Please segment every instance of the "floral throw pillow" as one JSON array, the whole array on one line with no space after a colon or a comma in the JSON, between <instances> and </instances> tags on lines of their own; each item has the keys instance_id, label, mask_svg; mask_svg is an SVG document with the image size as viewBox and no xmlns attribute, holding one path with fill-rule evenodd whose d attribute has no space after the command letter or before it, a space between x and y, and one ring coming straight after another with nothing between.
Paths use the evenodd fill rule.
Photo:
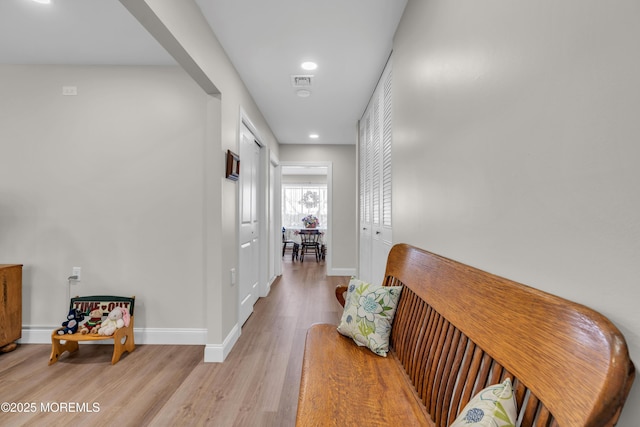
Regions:
<instances>
[{"instance_id":1,"label":"floral throw pillow","mask_svg":"<svg viewBox=\"0 0 640 427\"><path fill-rule=\"evenodd\" d=\"M479 392L463 409L454 422L450 427L488 426L495 427L515 426L517 415L516 403L510 379L506 379L502 384L493 385L486 388Z\"/></svg>"},{"instance_id":2,"label":"floral throw pillow","mask_svg":"<svg viewBox=\"0 0 640 427\"><path fill-rule=\"evenodd\" d=\"M365 346L378 355L386 357L389 349L389 339L397 305L402 288L401 286L389 287L369 284L353 277L350 281L346 297L344 310L338 330L341 334L351 338L360 346Z\"/></svg>"}]
</instances>

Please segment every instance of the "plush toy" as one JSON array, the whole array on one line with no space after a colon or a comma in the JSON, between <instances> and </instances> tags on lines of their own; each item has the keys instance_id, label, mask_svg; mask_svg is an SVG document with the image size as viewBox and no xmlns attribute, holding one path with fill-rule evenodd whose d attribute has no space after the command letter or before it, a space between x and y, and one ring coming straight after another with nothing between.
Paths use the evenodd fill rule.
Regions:
<instances>
[{"instance_id":1,"label":"plush toy","mask_svg":"<svg viewBox=\"0 0 640 427\"><path fill-rule=\"evenodd\" d=\"M120 307L116 307L109 313L106 320L101 323L98 330L98 334L106 336L113 335L117 329L119 329L125 326L129 326L130 321L130 317L128 309Z\"/></svg>"},{"instance_id":2,"label":"plush toy","mask_svg":"<svg viewBox=\"0 0 640 427\"><path fill-rule=\"evenodd\" d=\"M79 311L80 310L75 309L71 309L67 316L67 321L62 322L63 329L58 330L57 334L62 335L69 334L73 334L77 332L79 327L79 323L84 319L84 314Z\"/></svg>"},{"instance_id":3,"label":"plush toy","mask_svg":"<svg viewBox=\"0 0 640 427\"><path fill-rule=\"evenodd\" d=\"M102 322L102 310L99 308L95 308L97 309L92 310L87 314L89 319L80 326L80 330L81 334L87 334L91 333L97 335L99 327Z\"/></svg>"}]
</instances>

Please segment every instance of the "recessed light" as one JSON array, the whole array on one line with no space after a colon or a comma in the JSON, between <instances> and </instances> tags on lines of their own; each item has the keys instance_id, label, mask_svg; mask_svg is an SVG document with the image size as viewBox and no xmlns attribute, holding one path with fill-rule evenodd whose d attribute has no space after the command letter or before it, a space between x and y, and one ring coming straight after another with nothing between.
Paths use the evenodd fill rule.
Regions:
<instances>
[{"instance_id":1,"label":"recessed light","mask_svg":"<svg viewBox=\"0 0 640 427\"><path fill-rule=\"evenodd\" d=\"M314 139L318 139L319 137L319 135L314 133L313 133L309 135L309 138Z\"/></svg>"},{"instance_id":2,"label":"recessed light","mask_svg":"<svg viewBox=\"0 0 640 427\"><path fill-rule=\"evenodd\" d=\"M304 97L302 98L308 97L312 94L311 93L309 90L303 89L299 89L301 90L297 90L296 93L299 97Z\"/></svg>"},{"instance_id":3,"label":"recessed light","mask_svg":"<svg viewBox=\"0 0 640 427\"><path fill-rule=\"evenodd\" d=\"M301 63L301 67L305 70L313 70L317 69L317 65L315 62L311 62L310 61L306 62Z\"/></svg>"}]
</instances>

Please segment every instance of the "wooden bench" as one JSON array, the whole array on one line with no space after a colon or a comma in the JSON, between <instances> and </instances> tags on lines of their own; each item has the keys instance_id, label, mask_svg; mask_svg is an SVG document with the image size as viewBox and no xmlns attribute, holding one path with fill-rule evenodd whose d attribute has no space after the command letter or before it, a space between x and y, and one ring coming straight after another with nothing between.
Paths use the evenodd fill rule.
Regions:
<instances>
[{"instance_id":1,"label":"wooden bench","mask_svg":"<svg viewBox=\"0 0 640 427\"><path fill-rule=\"evenodd\" d=\"M608 319L587 307L410 246L402 244L393 247L388 258L384 286L403 286L391 333L389 357L381 357L338 333L335 325L315 324L307 332L297 413L297 426L344 426L448 426L474 395L487 386L511 378L517 405L519 426L615 426L632 384L635 373L624 337ZM337 298L344 305L345 286L336 289Z\"/></svg>"},{"instance_id":2,"label":"wooden bench","mask_svg":"<svg viewBox=\"0 0 640 427\"><path fill-rule=\"evenodd\" d=\"M71 298L70 305L70 309L77 309L84 314L94 309L100 308L104 319L115 307L123 307L128 309L130 316L130 320L129 325L118 329L111 335L81 334L79 331L73 334L58 335L58 331L64 328L58 328L53 331L51 336L52 344L52 348L49 365L56 363L61 355L66 351L70 353L77 351L79 348L79 342L91 342L107 340L114 340L114 349L111 364L116 364L120 359L124 352L131 352L135 350L134 329L134 314L135 296L131 297L111 296L87 296Z\"/></svg>"}]
</instances>

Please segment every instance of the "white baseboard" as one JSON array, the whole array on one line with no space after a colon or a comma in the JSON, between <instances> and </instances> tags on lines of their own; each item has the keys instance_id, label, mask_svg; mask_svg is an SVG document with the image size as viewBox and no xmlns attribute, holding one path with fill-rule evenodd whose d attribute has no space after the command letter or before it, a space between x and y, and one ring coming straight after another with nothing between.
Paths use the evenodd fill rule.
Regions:
<instances>
[{"instance_id":1,"label":"white baseboard","mask_svg":"<svg viewBox=\"0 0 640 427\"><path fill-rule=\"evenodd\" d=\"M60 326L49 326L51 327L43 326L38 327L36 326L27 327L23 327L21 337L17 342L21 344L51 344L51 335L54 329L56 329Z\"/></svg>"},{"instance_id":2,"label":"white baseboard","mask_svg":"<svg viewBox=\"0 0 640 427\"><path fill-rule=\"evenodd\" d=\"M136 344L173 345L205 345L207 337L207 329L185 328L146 328L140 329L134 328L135 340Z\"/></svg>"},{"instance_id":3,"label":"white baseboard","mask_svg":"<svg viewBox=\"0 0 640 427\"><path fill-rule=\"evenodd\" d=\"M224 362L229 353L240 337L240 328L236 324L222 344L207 344L207 329L173 328L134 328L133 332L136 344L175 345L204 345L204 362ZM20 344L51 344L51 333L57 326L33 326L22 329L22 337L17 342ZM112 341L106 340L104 341L91 341L90 344L113 344ZM81 342L80 344L89 344Z\"/></svg>"},{"instance_id":4,"label":"white baseboard","mask_svg":"<svg viewBox=\"0 0 640 427\"><path fill-rule=\"evenodd\" d=\"M207 329L185 328L134 328L134 336L136 344L165 345L206 345L207 333ZM23 344L51 344L51 332L59 326L52 326L50 327L27 327L22 329L22 338L17 342ZM104 341L97 341L90 342L93 344L97 343L108 344L113 343L108 340Z\"/></svg>"},{"instance_id":5,"label":"white baseboard","mask_svg":"<svg viewBox=\"0 0 640 427\"><path fill-rule=\"evenodd\" d=\"M240 328L235 325L222 344L207 344L207 330L194 328L134 328L134 333L135 343L139 345L147 344L151 345L205 345L204 358L204 362L223 362L226 358L237 341L240 335ZM22 331L22 338L16 342L22 344L51 344L51 332L58 326L52 326L50 327L25 327ZM114 344L109 340L102 341L80 342L80 344Z\"/></svg>"},{"instance_id":6,"label":"white baseboard","mask_svg":"<svg viewBox=\"0 0 640 427\"><path fill-rule=\"evenodd\" d=\"M327 276L346 276L350 277L356 275L356 269L354 268L333 268L329 271L327 271Z\"/></svg>"},{"instance_id":7,"label":"white baseboard","mask_svg":"<svg viewBox=\"0 0 640 427\"><path fill-rule=\"evenodd\" d=\"M237 324L236 324L225 339L222 344L207 344L205 348L204 357L204 363L220 363L224 361L239 338L241 331Z\"/></svg>"}]
</instances>

